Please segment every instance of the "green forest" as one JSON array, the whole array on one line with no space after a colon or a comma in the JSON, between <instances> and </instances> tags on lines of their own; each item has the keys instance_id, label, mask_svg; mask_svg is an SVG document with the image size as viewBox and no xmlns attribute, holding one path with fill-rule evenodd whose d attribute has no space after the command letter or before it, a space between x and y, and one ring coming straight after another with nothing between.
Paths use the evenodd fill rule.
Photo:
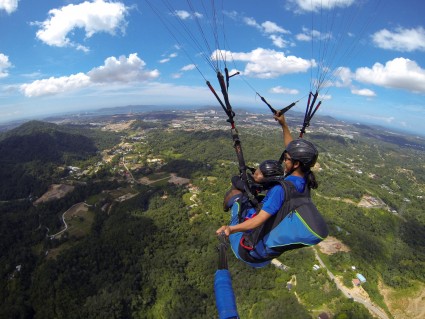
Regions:
<instances>
[{"instance_id":1,"label":"green forest","mask_svg":"<svg viewBox=\"0 0 425 319\"><path fill-rule=\"evenodd\" d=\"M41 122L31 122L0 136L0 154L2 186L0 196L0 318L217 318L214 295L213 282L218 260L216 229L229 221L229 215L222 210L223 195L230 186L230 178L239 172L229 130L182 130L168 125L175 117L166 116L159 126L144 120L134 121L130 128L118 133L104 131L84 125L63 126ZM373 301L393 318L379 289L379 281L395 289L408 289L425 284L425 216L423 212L423 198L425 191L425 151L367 133L348 138L317 131L305 136L319 148L319 167L315 170L320 186L313 194L314 201L328 223L331 235L350 247L350 251L326 255L317 250L329 269L350 285L353 274L347 271L354 264L368 280L363 286ZM328 276L325 269L313 270L316 263L314 248L305 248L284 253L279 260L289 268L286 272L271 265L261 269L253 269L234 258L231 251L227 252L240 318L316 318L320 312L327 312L334 318L374 318L364 306L344 296ZM248 165L255 167L261 160L279 157L283 146L281 132L277 127L264 125L260 127L240 126L239 131ZM76 203L87 203L88 213L70 221L70 225L88 225L87 230L78 232L71 228L59 236L51 236L63 229L62 215ZM32 197L41 197L50 184L73 184L73 190L59 199L34 205ZM189 180L190 184L172 184L160 178L172 173ZM364 207L357 205L365 195L379 199L377 207ZM66 166L94 167L93 172L76 176ZM154 183L133 182L144 178L159 179ZM131 144L132 148L123 153L121 143ZM124 162L132 175L132 180L124 171ZM132 194L125 200L117 200L123 194ZM296 283L290 290L287 285L295 279Z\"/></svg>"}]
</instances>

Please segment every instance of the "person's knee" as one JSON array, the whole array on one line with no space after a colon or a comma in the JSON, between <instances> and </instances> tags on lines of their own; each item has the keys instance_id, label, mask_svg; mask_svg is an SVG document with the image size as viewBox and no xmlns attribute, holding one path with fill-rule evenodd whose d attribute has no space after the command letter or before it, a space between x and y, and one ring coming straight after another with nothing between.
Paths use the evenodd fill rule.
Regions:
<instances>
[{"instance_id":1,"label":"person's knee","mask_svg":"<svg viewBox=\"0 0 425 319\"><path fill-rule=\"evenodd\" d=\"M242 194L243 193L239 190L233 188L226 192L226 193L224 197L223 204L223 210L227 212L232 206L234 202L238 199L240 194Z\"/></svg>"},{"instance_id":2,"label":"person's knee","mask_svg":"<svg viewBox=\"0 0 425 319\"><path fill-rule=\"evenodd\" d=\"M237 189L241 191L245 190L245 185L241 177L239 176L234 176L231 178L232 188L233 188Z\"/></svg>"}]
</instances>

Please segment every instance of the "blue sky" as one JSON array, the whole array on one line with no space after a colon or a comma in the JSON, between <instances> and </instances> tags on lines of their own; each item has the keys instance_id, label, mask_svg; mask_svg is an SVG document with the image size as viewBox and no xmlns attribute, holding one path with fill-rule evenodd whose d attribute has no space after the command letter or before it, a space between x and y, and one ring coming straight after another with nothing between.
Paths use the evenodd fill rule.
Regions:
<instances>
[{"instance_id":1,"label":"blue sky","mask_svg":"<svg viewBox=\"0 0 425 319\"><path fill-rule=\"evenodd\" d=\"M423 17L425 2L421 0L263 0L210 1L206 0L88 0L84 1L66 0L0 0L0 122L90 109L131 105L219 105L204 83L208 79L219 92L214 67L222 68L225 58L229 70L239 70L241 75L230 78L230 101L234 109L245 107L266 107L255 94L262 94L275 108L281 108L294 101L300 100L295 109L301 112L305 109L309 92L314 92L320 82L319 97L323 102L318 113L358 122L375 123L424 135L423 122L425 118L425 23Z\"/></svg>"}]
</instances>

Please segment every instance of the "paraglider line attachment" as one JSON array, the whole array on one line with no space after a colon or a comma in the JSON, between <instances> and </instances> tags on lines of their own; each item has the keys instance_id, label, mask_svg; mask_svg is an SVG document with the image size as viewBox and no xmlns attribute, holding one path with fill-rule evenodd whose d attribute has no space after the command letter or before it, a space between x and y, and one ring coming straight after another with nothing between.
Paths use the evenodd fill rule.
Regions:
<instances>
[{"instance_id":1,"label":"paraglider line attachment","mask_svg":"<svg viewBox=\"0 0 425 319\"><path fill-rule=\"evenodd\" d=\"M279 115L283 115L284 114L288 111L299 102L299 100L291 103L291 104L287 106L279 111L278 111L274 108L273 107L266 99L257 92L256 94L260 97L263 102L267 105L274 115L277 115L279 112Z\"/></svg>"},{"instance_id":2,"label":"paraglider line attachment","mask_svg":"<svg viewBox=\"0 0 425 319\"><path fill-rule=\"evenodd\" d=\"M314 95L311 91L307 102L307 104L304 119L302 128L300 129L300 133L299 137L302 138L306 131L306 128L310 126L310 122L313 117L319 108L322 102L323 101L319 101L315 107L319 92L317 90ZM311 100L312 96L314 98Z\"/></svg>"}]
</instances>

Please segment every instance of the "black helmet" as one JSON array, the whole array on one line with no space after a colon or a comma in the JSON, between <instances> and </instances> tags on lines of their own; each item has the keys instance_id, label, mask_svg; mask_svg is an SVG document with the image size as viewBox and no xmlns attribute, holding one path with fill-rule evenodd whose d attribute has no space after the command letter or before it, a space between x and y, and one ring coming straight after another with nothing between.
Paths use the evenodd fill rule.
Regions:
<instances>
[{"instance_id":1,"label":"black helmet","mask_svg":"<svg viewBox=\"0 0 425 319\"><path fill-rule=\"evenodd\" d=\"M284 170L280 162L275 160L265 160L260 164L259 168L261 172L266 178L269 177L275 176L284 175Z\"/></svg>"},{"instance_id":2,"label":"black helmet","mask_svg":"<svg viewBox=\"0 0 425 319\"><path fill-rule=\"evenodd\" d=\"M289 154L292 160L299 161L305 167L313 167L317 161L318 155L318 151L314 145L310 142L304 139L297 139L290 142L287 146L285 151Z\"/></svg>"}]
</instances>

